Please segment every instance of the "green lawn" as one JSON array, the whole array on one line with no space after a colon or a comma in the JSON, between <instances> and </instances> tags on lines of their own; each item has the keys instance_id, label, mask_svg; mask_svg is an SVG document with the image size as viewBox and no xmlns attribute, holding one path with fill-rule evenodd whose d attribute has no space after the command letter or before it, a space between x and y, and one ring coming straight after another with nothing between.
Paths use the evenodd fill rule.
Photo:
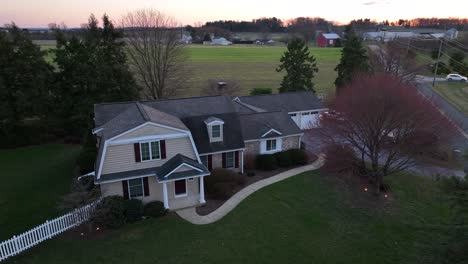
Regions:
<instances>
[{"instance_id":1,"label":"green lawn","mask_svg":"<svg viewBox=\"0 0 468 264\"><path fill-rule=\"evenodd\" d=\"M434 89L437 93L443 97L458 109L467 115L468 115L468 83L450 82L441 82L437 83Z\"/></svg>"},{"instance_id":2,"label":"green lawn","mask_svg":"<svg viewBox=\"0 0 468 264\"><path fill-rule=\"evenodd\" d=\"M438 253L431 244L438 243L446 230L450 212L446 199L438 191L435 184L427 179L409 175L400 175L388 179L393 191L388 200L379 202L376 211L373 195L362 191L352 192L347 188L339 186L317 172L307 172L256 192L220 221L210 225L198 226L190 224L171 214L160 219L145 220L88 240L64 236L46 242L13 259L13 263L168 263L363 263L437 263Z\"/></svg>"},{"instance_id":3,"label":"green lawn","mask_svg":"<svg viewBox=\"0 0 468 264\"><path fill-rule=\"evenodd\" d=\"M242 89L241 94L247 94L252 89L258 87L270 87L276 90L279 86L283 76L284 72L279 73L274 70L279 66L279 61L286 48L277 46L271 47L236 45L227 47L195 45L191 45L186 48L189 56L189 67L191 75L187 91L189 95L199 95L202 88L207 85L209 79L214 79L221 78L238 81ZM316 57L319 69L314 80L316 86L316 90L320 93L326 93L334 90L334 81L336 78L336 73L334 69L338 63L341 55L341 49L337 48L311 48L311 54Z\"/></svg>"},{"instance_id":4,"label":"green lawn","mask_svg":"<svg viewBox=\"0 0 468 264\"><path fill-rule=\"evenodd\" d=\"M241 89L240 94L248 94L251 89L261 87L268 87L272 88L276 91L285 73L283 72L279 73L275 70L279 64L279 60L287 47L281 46L264 47L253 45L216 46L190 45L186 49L188 57L188 65L187 65L189 76L186 90L184 90L182 96L196 96L200 95L203 88L207 86L210 79L217 79L236 80L240 85ZM338 63L341 55L341 48L319 48L311 47L311 54L316 57L319 69L314 80L316 90L320 93L327 93L334 90L334 82L336 78L336 73L334 69ZM50 45L42 45L42 49L49 50L54 47ZM52 62L53 58L51 53L46 58L47 61Z\"/></svg>"},{"instance_id":5,"label":"green lawn","mask_svg":"<svg viewBox=\"0 0 468 264\"><path fill-rule=\"evenodd\" d=\"M34 146L7 150L0 150L0 164L1 170L0 177L2 184L0 184L0 241L9 238L13 235L22 233L30 228L42 223L46 220L57 216L61 213L55 208L62 195L69 192L73 167L79 150L78 146L51 144L47 145Z\"/></svg>"}]
</instances>

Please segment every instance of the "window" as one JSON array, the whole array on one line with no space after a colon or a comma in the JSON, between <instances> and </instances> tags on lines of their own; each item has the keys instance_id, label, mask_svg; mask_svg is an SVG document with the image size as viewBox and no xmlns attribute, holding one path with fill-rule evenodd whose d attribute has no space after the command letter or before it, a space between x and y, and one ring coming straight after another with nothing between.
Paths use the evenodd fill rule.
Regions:
<instances>
[{"instance_id":1,"label":"window","mask_svg":"<svg viewBox=\"0 0 468 264\"><path fill-rule=\"evenodd\" d=\"M221 137L221 126L219 125L213 125L212 128L212 138L217 138Z\"/></svg>"},{"instance_id":2,"label":"window","mask_svg":"<svg viewBox=\"0 0 468 264\"><path fill-rule=\"evenodd\" d=\"M226 153L225 168L234 168L235 159L235 155L234 152L228 152Z\"/></svg>"},{"instance_id":3,"label":"window","mask_svg":"<svg viewBox=\"0 0 468 264\"><path fill-rule=\"evenodd\" d=\"M290 113L290 117L296 117L298 115L295 113L291 114Z\"/></svg>"},{"instance_id":4,"label":"window","mask_svg":"<svg viewBox=\"0 0 468 264\"><path fill-rule=\"evenodd\" d=\"M186 196L187 194L186 184L186 180L184 179L182 180L178 180L174 182L175 192L175 196Z\"/></svg>"},{"instance_id":5,"label":"window","mask_svg":"<svg viewBox=\"0 0 468 264\"><path fill-rule=\"evenodd\" d=\"M302 116L310 115L310 112L305 112L301 114L303 115Z\"/></svg>"},{"instance_id":6,"label":"window","mask_svg":"<svg viewBox=\"0 0 468 264\"><path fill-rule=\"evenodd\" d=\"M142 197L144 192L143 187L143 179L141 178L137 179L134 179L128 180L128 184L129 194L130 199L140 197Z\"/></svg>"},{"instance_id":7,"label":"window","mask_svg":"<svg viewBox=\"0 0 468 264\"><path fill-rule=\"evenodd\" d=\"M274 140L267 140L266 143L266 149L267 151L276 150L276 139L272 139Z\"/></svg>"},{"instance_id":8,"label":"window","mask_svg":"<svg viewBox=\"0 0 468 264\"><path fill-rule=\"evenodd\" d=\"M206 156L200 156L201 161L203 165L207 168L209 167L208 162L208 155L204 155Z\"/></svg>"},{"instance_id":9,"label":"window","mask_svg":"<svg viewBox=\"0 0 468 264\"><path fill-rule=\"evenodd\" d=\"M150 142L144 142L140 143L141 156L141 160L144 161L152 160L156 160L161 158L160 153L160 142L158 141L154 141Z\"/></svg>"}]
</instances>

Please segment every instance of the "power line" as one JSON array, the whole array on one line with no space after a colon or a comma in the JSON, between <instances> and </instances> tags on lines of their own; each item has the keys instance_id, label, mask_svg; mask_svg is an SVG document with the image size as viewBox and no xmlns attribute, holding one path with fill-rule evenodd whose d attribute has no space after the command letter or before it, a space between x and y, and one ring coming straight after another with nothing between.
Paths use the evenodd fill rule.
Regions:
<instances>
[{"instance_id":1,"label":"power line","mask_svg":"<svg viewBox=\"0 0 468 264\"><path fill-rule=\"evenodd\" d=\"M446 53L445 52L441 52L442 54L448 57L451 61L456 63L462 66L467 67L467 64L463 62L458 62L460 61L455 60L450 56Z\"/></svg>"}]
</instances>

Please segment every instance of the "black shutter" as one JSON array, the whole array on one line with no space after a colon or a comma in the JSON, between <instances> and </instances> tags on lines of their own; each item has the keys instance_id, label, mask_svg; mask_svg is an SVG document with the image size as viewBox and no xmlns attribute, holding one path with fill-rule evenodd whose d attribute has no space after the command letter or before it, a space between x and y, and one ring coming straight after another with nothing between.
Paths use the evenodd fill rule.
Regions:
<instances>
[{"instance_id":1,"label":"black shutter","mask_svg":"<svg viewBox=\"0 0 468 264\"><path fill-rule=\"evenodd\" d=\"M212 155L208 155L208 168L211 172L212 168Z\"/></svg>"},{"instance_id":2,"label":"black shutter","mask_svg":"<svg viewBox=\"0 0 468 264\"><path fill-rule=\"evenodd\" d=\"M222 168L226 168L226 153L222 153Z\"/></svg>"},{"instance_id":3,"label":"black shutter","mask_svg":"<svg viewBox=\"0 0 468 264\"><path fill-rule=\"evenodd\" d=\"M144 177L143 180L144 196L148 196L150 195L149 190L148 177Z\"/></svg>"},{"instance_id":4,"label":"black shutter","mask_svg":"<svg viewBox=\"0 0 468 264\"><path fill-rule=\"evenodd\" d=\"M235 168L238 168L239 166L239 151L236 151L235 154Z\"/></svg>"},{"instance_id":5,"label":"black shutter","mask_svg":"<svg viewBox=\"0 0 468 264\"><path fill-rule=\"evenodd\" d=\"M122 180L123 195L124 199L128 200L129 198L128 186L128 182L129 181L125 180L123 182Z\"/></svg>"},{"instance_id":6,"label":"black shutter","mask_svg":"<svg viewBox=\"0 0 468 264\"><path fill-rule=\"evenodd\" d=\"M161 140L160 143L161 155L161 159L166 159L166 147L165 140Z\"/></svg>"},{"instance_id":7,"label":"black shutter","mask_svg":"<svg viewBox=\"0 0 468 264\"><path fill-rule=\"evenodd\" d=\"M135 162L141 162L140 149L140 144L138 143L134 143L134 150L135 158Z\"/></svg>"}]
</instances>

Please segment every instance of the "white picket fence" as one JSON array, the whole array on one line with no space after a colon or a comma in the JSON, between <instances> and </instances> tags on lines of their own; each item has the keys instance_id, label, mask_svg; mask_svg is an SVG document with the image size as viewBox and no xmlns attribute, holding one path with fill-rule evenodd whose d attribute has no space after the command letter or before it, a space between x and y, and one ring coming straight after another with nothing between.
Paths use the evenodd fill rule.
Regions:
<instances>
[{"instance_id":1,"label":"white picket fence","mask_svg":"<svg viewBox=\"0 0 468 264\"><path fill-rule=\"evenodd\" d=\"M17 236L14 236L10 239L0 243L0 262L10 257L18 254L36 245L61 233L74 227L75 227L88 220L98 204L101 200L97 200L92 203L62 216L46 222L32 229Z\"/></svg>"}]
</instances>

